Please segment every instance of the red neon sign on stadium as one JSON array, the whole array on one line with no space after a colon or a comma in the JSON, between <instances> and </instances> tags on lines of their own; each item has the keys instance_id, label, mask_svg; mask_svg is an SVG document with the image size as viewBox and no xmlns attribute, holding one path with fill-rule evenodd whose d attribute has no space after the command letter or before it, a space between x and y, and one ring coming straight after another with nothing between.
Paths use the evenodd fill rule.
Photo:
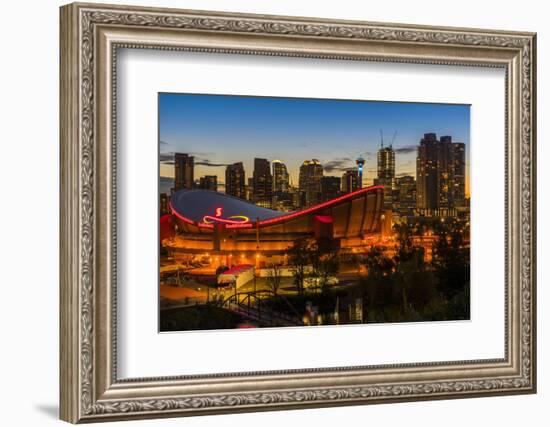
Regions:
<instances>
[{"instance_id":1,"label":"red neon sign on stadium","mask_svg":"<svg viewBox=\"0 0 550 427\"><path fill-rule=\"evenodd\" d=\"M223 218L223 207L219 207L215 209L215 216L205 215L202 220L205 224L219 223L229 225L239 225L239 226L250 223L250 219L246 216L242 215L234 215L227 218Z\"/></svg>"}]
</instances>

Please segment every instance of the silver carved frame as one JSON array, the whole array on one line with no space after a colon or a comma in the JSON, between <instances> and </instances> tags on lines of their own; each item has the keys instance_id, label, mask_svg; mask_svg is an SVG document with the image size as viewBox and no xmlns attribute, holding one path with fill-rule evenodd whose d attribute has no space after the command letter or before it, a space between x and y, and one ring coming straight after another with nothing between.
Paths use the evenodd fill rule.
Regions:
<instances>
[{"instance_id":1,"label":"silver carved frame","mask_svg":"<svg viewBox=\"0 0 550 427\"><path fill-rule=\"evenodd\" d=\"M206 414L482 396L536 392L535 288L536 207L535 168L535 65L536 34L527 33L255 15L89 4L73 4L60 8L61 34L60 128L61 146L60 261L60 418L72 423ZM116 66L117 47L320 58L495 67L506 70L506 177L506 258L505 357L501 359L244 373L162 378L117 379L116 361L116 119Z\"/></svg>"}]
</instances>

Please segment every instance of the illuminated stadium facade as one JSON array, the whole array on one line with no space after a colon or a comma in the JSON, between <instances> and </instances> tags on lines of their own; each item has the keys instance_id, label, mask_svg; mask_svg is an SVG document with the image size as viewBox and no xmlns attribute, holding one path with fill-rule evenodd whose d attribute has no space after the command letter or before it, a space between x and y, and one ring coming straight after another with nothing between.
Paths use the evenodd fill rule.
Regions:
<instances>
[{"instance_id":1,"label":"illuminated stadium facade","mask_svg":"<svg viewBox=\"0 0 550 427\"><path fill-rule=\"evenodd\" d=\"M282 257L297 239L303 238L320 239L330 239L337 248L344 251L363 245L366 238L379 234L383 225L383 216L381 211L383 204L383 186L373 186L360 189L325 202L294 212L281 212L261 207L241 199L218 192L203 190L181 190L175 193L171 200L172 219L177 231L175 237L169 238L161 233L164 245L181 254L203 254L240 257L249 260L256 257L256 263L264 263L267 257L272 262L283 262Z\"/></svg>"}]
</instances>

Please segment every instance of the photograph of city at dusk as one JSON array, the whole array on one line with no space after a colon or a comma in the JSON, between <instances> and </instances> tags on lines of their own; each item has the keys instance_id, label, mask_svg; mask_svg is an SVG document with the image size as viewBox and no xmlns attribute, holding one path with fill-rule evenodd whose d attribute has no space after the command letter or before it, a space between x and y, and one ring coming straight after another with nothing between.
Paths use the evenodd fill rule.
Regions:
<instances>
[{"instance_id":1,"label":"photograph of city at dusk","mask_svg":"<svg viewBox=\"0 0 550 427\"><path fill-rule=\"evenodd\" d=\"M160 245L159 328L160 332L275 327L299 327L380 323L470 320L470 105L326 99L159 93L159 229Z\"/></svg>"}]
</instances>

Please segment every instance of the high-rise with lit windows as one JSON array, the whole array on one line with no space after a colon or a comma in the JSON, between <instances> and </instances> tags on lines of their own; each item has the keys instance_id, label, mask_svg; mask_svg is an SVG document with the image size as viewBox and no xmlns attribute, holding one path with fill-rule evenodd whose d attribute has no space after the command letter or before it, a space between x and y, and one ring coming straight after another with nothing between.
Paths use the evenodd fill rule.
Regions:
<instances>
[{"instance_id":1,"label":"high-rise with lit windows","mask_svg":"<svg viewBox=\"0 0 550 427\"><path fill-rule=\"evenodd\" d=\"M259 158L254 158L254 168L252 180L253 187L252 192L252 202L263 207L272 208L273 180L270 168L270 164L267 159Z\"/></svg>"},{"instance_id":2,"label":"high-rise with lit windows","mask_svg":"<svg viewBox=\"0 0 550 427\"><path fill-rule=\"evenodd\" d=\"M321 180L321 201L325 202L326 201L336 198L340 195L341 179L340 177L330 176L323 176Z\"/></svg>"},{"instance_id":3,"label":"high-rise with lit windows","mask_svg":"<svg viewBox=\"0 0 550 427\"><path fill-rule=\"evenodd\" d=\"M466 168L465 159L465 144L463 143L457 142L453 144L453 166L454 180L452 189L453 195L453 199L455 207L465 207L466 203L465 184L466 180L465 173Z\"/></svg>"},{"instance_id":4,"label":"high-rise with lit windows","mask_svg":"<svg viewBox=\"0 0 550 427\"><path fill-rule=\"evenodd\" d=\"M289 174L287 168L285 164L279 160L273 160L272 164L273 186L273 193L284 193L288 192L289 186Z\"/></svg>"},{"instance_id":5,"label":"high-rise with lit windows","mask_svg":"<svg viewBox=\"0 0 550 427\"><path fill-rule=\"evenodd\" d=\"M356 191L359 187L359 178L357 170L347 170L343 175L341 179L341 189L342 193L350 193Z\"/></svg>"},{"instance_id":6,"label":"high-rise with lit windows","mask_svg":"<svg viewBox=\"0 0 550 427\"><path fill-rule=\"evenodd\" d=\"M435 133L427 133L421 140L418 148L417 163L417 208L421 214L443 216L452 215L455 208L464 206L465 202L465 154L464 143L454 143L451 136L443 136L438 140Z\"/></svg>"},{"instance_id":7,"label":"high-rise with lit windows","mask_svg":"<svg viewBox=\"0 0 550 427\"><path fill-rule=\"evenodd\" d=\"M175 174L174 179L174 187L175 191L183 189L192 189L194 186L194 157L189 155L185 153L174 153L174 170Z\"/></svg>"},{"instance_id":8,"label":"high-rise with lit windows","mask_svg":"<svg viewBox=\"0 0 550 427\"><path fill-rule=\"evenodd\" d=\"M321 199L321 180L323 176L323 167L317 158L310 160L305 160L300 167L299 176L299 189L302 207L307 207L318 203Z\"/></svg>"},{"instance_id":9,"label":"high-rise with lit windows","mask_svg":"<svg viewBox=\"0 0 550 427\"><path fill-rule=\"evenodd\" d=\"M396 178L396 183L394 193L394 198L392 210L403 216L413 216L416 206L416 199L417 187L415 178L410 175L404 175Z\"/></svg>"},{"instance_id":10,"label":"high-rise with lit windows","mask_svg":"<svg viewBox=\"0 0 550 427\"><path fill-rule=\"evenodd\" d=\"M215 175L206 175L204 176L199 178L199 188L202 189L213 191L217 191L217 176Z\"/></svg>"},{"instance_id":11,"label":"high-rise with lit windows","mask_svg":"<svg viewBox=\"0 0 550 427\"><path fill-rule=\"evenodd\" d=\"M227 166L225 173L225 193L242 199L246 199L245 172L244 167L242 162L238 162Z\"/></svg>"},{"instance_id":12,"label":"high-rise with lit windows","mask_svg":"<svg viewBox=\"0 0 550 427\"><path fill-rule=\"evenodd\" d=\"M395 188L395 152L393 149L391 144L385 148L383 142L381 142L381 146L377 153L377 176L374 180L374 185L380 185L384 187L384 209L392 209L393 191Z\"/></svg>"}]
</instances>

